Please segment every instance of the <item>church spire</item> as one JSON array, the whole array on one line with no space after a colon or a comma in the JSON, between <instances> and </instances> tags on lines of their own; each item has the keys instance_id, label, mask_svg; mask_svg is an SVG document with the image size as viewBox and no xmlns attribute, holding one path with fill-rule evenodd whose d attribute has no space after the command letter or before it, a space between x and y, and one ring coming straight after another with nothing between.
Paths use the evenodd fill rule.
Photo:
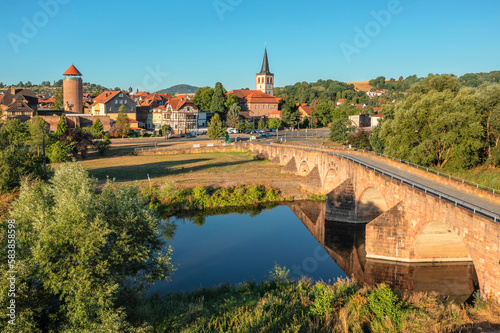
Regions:
<instances>
[{"instance_id":1,"label":"church spire","mask_svg":"<svg viewBox=\"0 0 500 333\"><path fill-rule=\"evenodd\" d=\"M271 74L269 68L268 58L267 53L267 46L265 49L264 57L262 65L261 72L258 74Z\"/></svg>"}]
</instances>

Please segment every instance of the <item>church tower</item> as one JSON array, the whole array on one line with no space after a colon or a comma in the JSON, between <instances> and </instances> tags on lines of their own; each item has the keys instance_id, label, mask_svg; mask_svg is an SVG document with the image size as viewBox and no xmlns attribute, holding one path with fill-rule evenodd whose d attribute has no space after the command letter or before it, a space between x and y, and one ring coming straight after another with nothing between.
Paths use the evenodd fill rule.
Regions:
<instances>
[{"instance_id":1,"label":"church tower","mask_svg":"<svg viewBox=\"0 0 500 333\"><path fill-rule=\"evenodd\" d=\"M267 52L267 47L266 47L263 61L262 65L261 72L256 74L256 90L258 90L269 95L274 96L274 74L270 73Z\"/></svg>"},{"instance_id":2,"label":"church tower","mask_svg":"<svg viewBox=\"0 0 500 333\"><path fill-rule=\"evenodd\" d=\"M83 114L83 96L82 75L74 65L72 65L63 73L64 77L63 82L63 98L64 110L70 112L79 114Z\"/></svg>"}]
</instances>

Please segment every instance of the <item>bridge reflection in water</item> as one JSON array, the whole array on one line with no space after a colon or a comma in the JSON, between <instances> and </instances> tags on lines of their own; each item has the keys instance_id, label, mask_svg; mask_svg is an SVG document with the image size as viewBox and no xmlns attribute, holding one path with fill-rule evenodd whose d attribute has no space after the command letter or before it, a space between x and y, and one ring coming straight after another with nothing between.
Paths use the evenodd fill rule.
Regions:
<instances>
[{"instance_id":1,"label":"bridge reflection in water","mask_svg":"<svg viewBox=\"0 0 500 333\"><path fill-rule=\"evenodd\" d=\"M415 292L437 292L458 302L466 302L478 288L478 279L472 262L411 263L407 262L387 261L370 258L366 256L365 244L366 224L362 223L348 223L325 220L325 203L304 201L291 203L289 207L342 270L361 285L374 285L383 282L397 290Z\"/></svg>"}]
</instances>

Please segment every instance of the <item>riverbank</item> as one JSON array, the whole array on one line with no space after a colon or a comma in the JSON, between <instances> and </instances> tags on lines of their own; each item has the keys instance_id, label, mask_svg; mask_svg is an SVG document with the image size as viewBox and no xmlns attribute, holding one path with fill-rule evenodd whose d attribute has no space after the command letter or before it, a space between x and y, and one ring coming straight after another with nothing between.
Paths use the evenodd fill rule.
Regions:
<instances>
[{"instance_id":1,"label":"riverbank","mask_svg":"<svg viewBox=\"0 0 500 333\"><path fill-rule=\"evenodd\" d=\"M286 198L281 194L279 190L272 188L267 188L261 185L246 185L219 187L211 187L197 186L193 188L177 187L171 182L167 182L160 187L143 188L143 194L150 200L150 207L161 211L163 215L167 217L186 212L208 212L212 213L218 209L230 208L234 210L239 207L243 207L247 209L252 206L256 207L276 204L280 202L293 201L293 197Z\"/></svg>"},{"instance_id":2,"label":"riverbank","mask_svg":"<svg viewBox=\"0 0 500 333\"><path fill-rule=\"evenodd\" d=\"M246 185L258 185L276 189L285 197L292 197L296 200L307 199L309 194L301 189L300 183L303 179L299 176L283 173L281 166L272 164L265 160L256 160L253 155L246 153L201 153L197 154L162 155L144 156L125 156L102 158L99 162L87 160L80 162L89 172L91 176L96 177L101 184L108 178L128 185L137 184L142 187L161 187L168 183L184 188L193 188L197 186L214 187L222 187Z\"/></svg>"},{"instance_id":3,"label":"riverbank","mask_svg":"<svg viewBox=\"0 0 500 333\"><path fill-rule=\"evenodd\" d=\"M261 283L247 282L235 286L223 285L208 289L200 289L189 293L183 292L164 295L138 296L129 300L127 310L129 322L135 326L143 325L150 326L153 332L245 332L249 331L264 332L471 332L490 332L500 329L500 315L496 306L477 300L475 306L462 306L441 300L436 294L417 293L398 295L382 284L374 288L360 287L350 280L340 280L332 284L320 282L314 283L306 279L295 282L290 280L290 272L285 268L276 266L269 274L268 280Z\"/></svg>"}]
</instances>

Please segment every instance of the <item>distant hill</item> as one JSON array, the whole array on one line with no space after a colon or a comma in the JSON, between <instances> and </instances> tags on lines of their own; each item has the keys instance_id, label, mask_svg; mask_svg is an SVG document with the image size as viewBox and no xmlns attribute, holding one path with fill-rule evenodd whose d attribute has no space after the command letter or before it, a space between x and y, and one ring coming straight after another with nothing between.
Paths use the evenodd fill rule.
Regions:
<instances>
[{"instance_id":1,"label":"distant hill","mask_svg":"<svg viewBox=\"0 0 500 333\"><path fill-rule=\"evenodd\" d=\"M169 88L158 91L156 92L159 93L167 93L171 95L179 94L183 94L196 93L199 88L194 86L191 86L186 84L182 84L180 85L176 85Z\"/></svg>"}]
</instances>

